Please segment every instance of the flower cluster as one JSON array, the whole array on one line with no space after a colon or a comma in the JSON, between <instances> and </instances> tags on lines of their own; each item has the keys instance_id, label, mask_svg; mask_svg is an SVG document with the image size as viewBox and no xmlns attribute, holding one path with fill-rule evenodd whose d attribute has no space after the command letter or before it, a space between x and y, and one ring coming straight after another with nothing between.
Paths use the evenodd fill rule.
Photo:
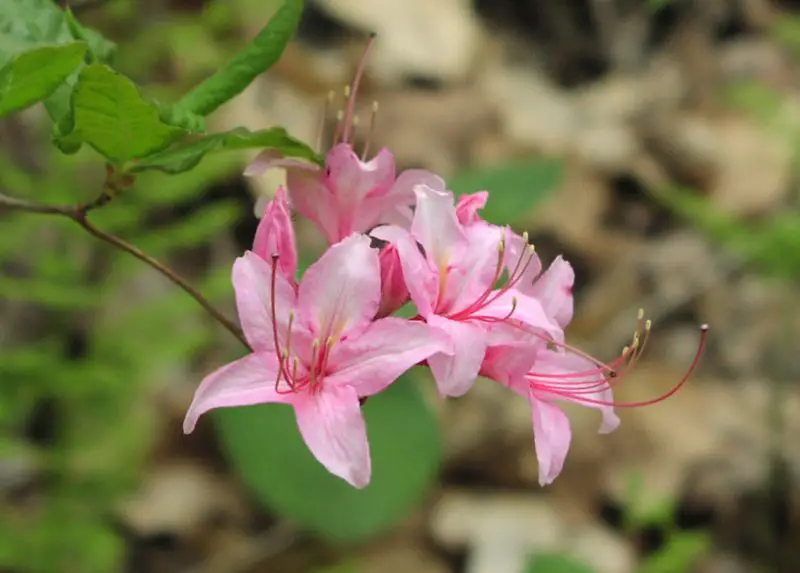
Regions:
<instances>
[{"instance_id":1,"label":"flower cluster","mask_svg":"<svg viewBox=\"0 0 800 573\"><path fill-rule=\"evenodd\" d=\"M647 405L665 399L683 385L696 366L706 338L703 333L693 365L670 392L644 403L615 403L611 391L640 357L651 328L641 313L633 341L613 362L605 364L566 344L564 331L573 316L573 268L559 256L545 271L526 235L484 221L479 214L490 196L486 190L455 199L441 178L427 171L410 170L397 174L393 155L384 148L371 160L357 154L351 141L353 106L359 72L335 139L322 168L263 152L247 170L251 176L277 165L286 169L287 183L266 206L252 249L235 261L232 273L239 319L252 353L207 375L199 387L185 419L184 430L191 433L200 415L215 408L274 403L293 407L300 433L314 456L331 472L359 489L370 483L370 454L361 406L367 398L381 392L412 366L428 367L442 396L463 396L481 375L523 396L530 403L540 484L550 484L562 470L571 439L570 423L557 402L569 401L600 410L600 432L610 432L620 425L614 407ZM328 250L297 280L297 256L291 210L313 221L330 243ZM413 318L391 316L410 301L417 310Z\"/></svg>"}]
</instances>

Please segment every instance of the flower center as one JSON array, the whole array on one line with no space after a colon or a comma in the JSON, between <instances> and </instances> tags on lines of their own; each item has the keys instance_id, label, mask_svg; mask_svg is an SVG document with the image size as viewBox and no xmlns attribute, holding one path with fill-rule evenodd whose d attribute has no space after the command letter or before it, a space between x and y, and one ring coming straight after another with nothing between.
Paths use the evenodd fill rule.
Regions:
<instances>
[{"instance_id":1,"label":"flower center","mask_svg":"<svg viewBox=\"0 0 800 573\"><path fill-rule=\"evenodd\" d=\"M320 390L328 369L328 361L335 342L334 337L328 336L323 343L320 338L313 339L310 355L305 361L292 350L292 333L295 315L294 310L290 310L286 333L286 339L282 349L281 345L276 310L276 291L278 259L278 255L272 255L271 291L271 317L275 350L278 361L278 371L275 383L275 391L279 394L289 394L307 390L313 394Z\"/></svg>"},{"instance_id":2,"label":"flower center","mask_svg":"<svg viewBox=\"0 0 800 573\"><path fill-rule=\"evenodd\" d=\"M460 310L451 312L445 316L450 319L458 321L477 320L487 323L506 322L511 318L516 308L517 302L516 298L512 298L512 307L508 314L503 317L483 316L479 313L514 288L525 275L535 256L535 249L533 245L528 244L528 233L523 233L523 240L525 245L512 270L508 271L508 280L499 288L494 288L501 280L506 268L507 245L505 231L497 247L497 259L494 274L484 291L472 302ZM440 285L446 284L444 280L440 280Z\"/></svg>"}]
</instances>

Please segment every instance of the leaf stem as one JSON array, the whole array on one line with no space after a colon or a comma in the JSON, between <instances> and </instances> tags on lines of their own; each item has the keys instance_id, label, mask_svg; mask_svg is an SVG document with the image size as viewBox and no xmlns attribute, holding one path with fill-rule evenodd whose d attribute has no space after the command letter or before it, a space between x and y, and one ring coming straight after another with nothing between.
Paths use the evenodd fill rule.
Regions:
<instances>
[{"instance_id":1,"label":"leaf stem","mask_svg":"<svg viewBox=\"0 0 800 573\"><path fill-rule=\"evenodd\" d=\"M241 342L245 347L252 350L239 327L214 306L195 288L185 279L168 267L131 244L114 235L101 230L88 220L87 216L90 211L107 204L114 196L119 191L109 177L106 182L103 193L93 201L75 206L42 205L11 197L0 192L0 215L5 211L15 210L41 214L59 215L71 219L83 228L86 232L100 240L128 253L156 270L190 295L211 316Z\"/></svg>"}]
</instances>

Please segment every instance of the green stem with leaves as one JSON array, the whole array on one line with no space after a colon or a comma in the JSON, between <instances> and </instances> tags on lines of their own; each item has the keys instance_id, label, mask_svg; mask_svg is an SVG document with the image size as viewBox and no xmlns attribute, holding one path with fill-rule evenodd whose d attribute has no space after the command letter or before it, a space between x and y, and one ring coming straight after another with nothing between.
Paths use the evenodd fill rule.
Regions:
<instances>
[{"instance_id":1,"label":"green stem with leaves","mask_svg":"<svg viewBox=\"0 0 800 573\"><path fill-rule=\"evenodd\" d=\"M90 211L106 204L118 193L119 189L113 182L109 171L109 176L104 187L103 193L93 201L75 206L44 205L30 202L0 193L0 214L5 210L16 210L32 213L63 216L74 221L90 234L100 240L128 253L153 268L182 289L201 305L203 309L242 343L245 347L252 350L239 327L214 306L195 288L185 279L168 267L131 244L116 236L103 231L89 221L88 215Z\"/></svg>"}]
</instances>

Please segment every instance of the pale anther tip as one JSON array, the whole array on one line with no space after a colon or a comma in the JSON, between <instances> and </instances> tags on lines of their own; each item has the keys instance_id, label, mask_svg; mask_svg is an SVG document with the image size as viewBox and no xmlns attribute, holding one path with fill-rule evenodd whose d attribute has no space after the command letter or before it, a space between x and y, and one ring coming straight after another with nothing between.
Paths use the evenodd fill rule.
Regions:
<instances>
[{"instance_id":1,"label":"pale anther tip","mask_svg":"<svg viewBox=\"0 0 800 573\"><path fill-rule=\"evenodd\" d=\"M710 327L709 324L705 323L700 326L700 330L703 332L705 332L709 331Z\"/></svg>"}]
</instances>

